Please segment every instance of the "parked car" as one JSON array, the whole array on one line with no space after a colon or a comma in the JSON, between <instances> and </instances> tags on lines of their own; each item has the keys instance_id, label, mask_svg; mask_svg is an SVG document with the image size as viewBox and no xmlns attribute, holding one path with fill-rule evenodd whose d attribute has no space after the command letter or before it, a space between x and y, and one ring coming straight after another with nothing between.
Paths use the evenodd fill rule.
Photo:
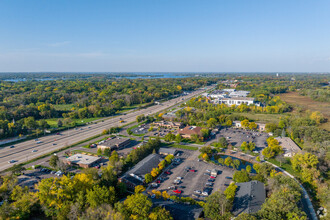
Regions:
<instances>
[{"instance_id":1,"label":"parked car","mask_svg":"<svg viewBox=\"0 0 330 220\"><path fill-rule=\"evenodd\" d=\"M179 176L176 178L180 180L184 178Z\"/></svg>"},{"instance_id":2,"label":"parked car","mask_svg":"<svg viewBox=\"0 0 330 220\"><path fill-rule=\"evenodd\" d=\"M204 175L210 176L210 173L205 172Z\"/></svg>"},{"instance_id":3,"label":"parked car","mask_svg":"<svg viewBox=\"0 0 330 220\"><path fill-rule=\"evenodd\" d=\"M208 182L214 182L216 180L214 179L208 179Z\"/></svg>"},{"instance_id":4,"label":"parked car","mask_svg":"<svg viewBox=\"0 0 330 220\"><path fill-rule=\"evenodd\" d=\"M217 177L213 176L210 176L210 178L215 179Z\"/></svg>"},{"instance_id":5,"label":"parked car","mask_svg":"<svg viewBox=\"0 0 330 220\"><path fill-rule=\"evenodd\" d=\"M201 191L197 190L195 190L194 193L199 194L201 194Z\"/></svg>"},{"instance_id":6,"label":"parked car","mask_svg":"<svg viewBox=\"0 0 330 220\"><path fill-rule=\"evenodd\" d=\"M181 194L183 192L180 190L173 190L173 192L177 194Z\"/></svg>"},{"instance_id":7,"label":"parked car","mask_svg":"<svg viewBox=\"0 0 330 220\"><path fill-rule=\"evenodd\" d=\"M209 186L213 186L214 183L210 182L208 182L204 185Z\"/></svg>"},{"instance_id":8,"label":"parked car","mask_svg":"<svg viewBox=\"0 0 330 220\"><path fill-rule=\"evenodd\" d=\"M205 171L209 173L212 171L208 169Z\"/></svg>"},{"instance_id":9,"label":"parked car","mask_svg":"<svg viewBox=\"0 0 330 220\"><path fill-rule=\"evenodd\" d=\"M232 177L226 176L228 177L224 177L227 179L232 179Z\"/></svg>"},{"instance_id":10,"label":"parked car","mask_svg":"<svg viewBox=\"0 0 330 220\"><path fill-rule=\"evenodd\" d=\"M191 172L196 172L196 170L192 169L188 170Z\"/></svg>"},{"instance_id":11,"label":"parked car","mask_svg":"<svg viewBox=\"0 0 330 220\"><path fill-rule=\"evenodd\" d=\"M165 171L164 173L170 175L171 173L169 171Z\"/></svg>"}]
</instances>

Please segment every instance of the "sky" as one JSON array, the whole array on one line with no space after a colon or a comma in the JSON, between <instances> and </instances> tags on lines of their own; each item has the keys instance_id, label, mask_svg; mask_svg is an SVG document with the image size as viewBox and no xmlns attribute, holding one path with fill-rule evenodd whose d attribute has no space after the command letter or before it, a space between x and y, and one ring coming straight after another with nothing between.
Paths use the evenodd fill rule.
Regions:
<instances>
[{"instance_id":1,"label":"sky","mask_svg":"<svg viewBox=\"0 0 330 220\"><path fill-rule=\"evenodd\" d=\"M41 72L45 71L64 72L330 72L330 0L278 0L274 1L256 0L112 0L0 0L0 72Z\"/></svg>"}]
</instances>

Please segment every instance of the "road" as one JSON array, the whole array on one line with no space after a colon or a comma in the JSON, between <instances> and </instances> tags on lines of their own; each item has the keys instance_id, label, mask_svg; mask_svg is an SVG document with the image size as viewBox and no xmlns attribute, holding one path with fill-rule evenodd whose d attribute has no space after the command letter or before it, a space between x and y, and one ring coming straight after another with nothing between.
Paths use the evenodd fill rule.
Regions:
<instances>
[{"instance_id":1,"label":"road","mask_svg":"<svg viewBox=\"0 0 330 220\"><path fill-rule=\"evenodd\" d=\"M136 116L143 114L147 116L147 115L151 115L164 110L172 106L205 92L205 91L213 88L215 86L209 86L204 89L197 90L185 96L181 96L177 98L164 102L160 105L154 105L150 107L131 112L124 115L113 117L109 119L105 119L103 122L101 121L96 124L92 124L81 127L77 129L72 129L64 131L59 135L54 134L39 138L40 143L38 144L36 140L31 140L23 142L16 144L14 148L6 147L0 149L0 171L7 169L16 164L25 162L51 152L76 143L80 141L84 140L102 133L102 131L111 127L120 126L130 123L136 120ZM10 163L8 162L15 159L16 163ZM124 123L119 123L121 117Z\"/></svg>"}]
</instances>

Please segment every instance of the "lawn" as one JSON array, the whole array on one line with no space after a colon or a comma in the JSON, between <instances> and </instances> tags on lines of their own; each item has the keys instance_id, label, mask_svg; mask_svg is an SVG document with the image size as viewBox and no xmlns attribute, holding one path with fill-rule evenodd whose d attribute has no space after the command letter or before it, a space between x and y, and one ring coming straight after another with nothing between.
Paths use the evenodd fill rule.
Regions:
<instances>
[{"instance_id":1,"label":"lawn","mask_svg":"<svg viewBox=\"0 0 330 220\"><path fill-rule=\"evenodd\" d=\"M297 92L291 92L289 93L285 93L280 95L280 98L286 102L293 105L295 111L297 108L301 108L305 110L316 111L318 111L322 113L328 120L328 122L321 124L321 126L320 127L329 131L330 131L330 110L329 112L330 107L330 103L326 102L323 102L315 101L310 98L306 96L302 96Z\"/></svg>"},{"instance_id":2,"label":"lawn","mask_svg":"<svg viewBox=\"0 0 330 220\"><path fill-rule=\"evenodd\" d=\"M288 115L288 113L282 114L269 114L251 113L236 113L236 112L232 114L244 116L250 119L251 120L259 122L268 123L278 123L280 119L279 118L284 115Z\"/></svg>"},{"instance_id":3,"label":"lawn","mask_svg":"<svg viewBox=\"0 0 330 220\"><path fill-rule=\"evenodd\" d=\"M177 148L182 149L189 150L193 150L195 151L199 149L198 147L184 145L180 145L175 143L171 144L168 144L162 143L162 146Z\"/></svg>"},{"instance_id":4,"label":"lawn","mask_svg":"<svg viewBox=\"0 0 330 220\"><path fill-rule=\"evenodd\" d=\"M83 125L89 122L94 121L102 118L100 118L99 116L99 118L95 118L79 119L72 119L76 124L77 125ZM53 128L57 128L57 123L58 119L65 120L62 118L53 118L51 119L45 119L49 125Z\"/></svg>"}]
</instances>

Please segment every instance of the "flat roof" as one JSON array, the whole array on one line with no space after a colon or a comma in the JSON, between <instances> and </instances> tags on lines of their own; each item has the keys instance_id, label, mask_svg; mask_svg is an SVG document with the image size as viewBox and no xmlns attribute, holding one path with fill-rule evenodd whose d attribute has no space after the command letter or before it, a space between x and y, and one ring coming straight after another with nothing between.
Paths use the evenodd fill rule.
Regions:
<instances>
[{"instance_id":1,"label":"flat roof","mask_svg":"<svg viewBox=\"0 0 330 220\"><path fill-rule=\"evenodd\" d=\"M234 100L241 101L239 100L246 101L254 101L255 99L256 98L244 97L233 97L229 98L223 98L219 100Z\"/></svg>"},{"instance_id":2,"label":"flat roof","mask_svg":"<svg viewBox=\"0 0 330 220\"><path fill-rule=\"evenodd\" d=\"M119 145L127 141L131 141L130 140L129 138L119 137L114 137L110 139L105 140L102 144L102 140L101 143L100 141L98 145L103 146L110 147Z\"/></svg>"},{"instance_id":3,"label":"flat roof","mask_svg":"<svg viewBox=\"0 0 330 220\"><path fill-rule=\"evenodd\" d=\"M73 155L66 159L66 160L71 162L72 163L79 164L83 164L88 165L93 163L99 160L101 158L93 156L92 156L81 154L75 154Z\"/></svg>"},{"instance_id":4,"label":"flat roof","mask_svg":"<svg viewBox=\"0 0 330 220\"><path fill-rule=\"evenodd\" d=\"M159 153L173 154L173 155L178 151L176 149L172 148L160 148L159 151Z\"/></svg>"}]
</instances>

